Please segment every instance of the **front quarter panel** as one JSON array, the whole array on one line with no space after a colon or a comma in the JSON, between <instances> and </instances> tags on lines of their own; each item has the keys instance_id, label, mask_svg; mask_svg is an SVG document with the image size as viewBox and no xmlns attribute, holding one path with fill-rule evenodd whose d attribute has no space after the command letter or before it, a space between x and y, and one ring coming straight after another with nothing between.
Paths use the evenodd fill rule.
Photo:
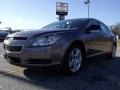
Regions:
<instances>
[{"instance_id":1,"label":"front quarter panel","mask_svg":"<svg viewBox=\"0 0 120 90\"><path fill-rule=\"evenodd\" d=\"M57 58L58 60L61 59L63 60L63 58L68 49L72 44L73 42L81 39L82 33L82 32L78 30L73 30L75 31L70 31L62 33L62 35L61 40L60 40L52 46L53 50L52 48L53 52L60 53L60 57ZM56 50L57 50L57 51L56 52ZM57 56L57 55L56 54L56 56Z\"/></svg>"}]
</instances>

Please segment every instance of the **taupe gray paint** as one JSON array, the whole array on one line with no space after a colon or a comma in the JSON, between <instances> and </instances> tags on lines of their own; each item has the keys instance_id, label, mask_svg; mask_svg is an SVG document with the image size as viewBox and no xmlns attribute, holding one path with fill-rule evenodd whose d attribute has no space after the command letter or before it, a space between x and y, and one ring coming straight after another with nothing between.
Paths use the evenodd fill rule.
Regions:
<instances>
[{"instance_id":1,"label":"taupe gray paint","mask_svg":"<svg viewBox=\"0 0 120 90\"><path fill-rule=\"evenodd\" d=\"M92 33L85 33L86 29L90 24L90 23L94 21L100 23L102 23L97 20L93 19L85 19L87 20L85 21L89 23L87 23L85 28L81 30L82 29L78 30L35 30L19 32L8 36L8 37L12 38L13 37L27 37L27 40L6 40L4 41L4 45L15 46L23 46L23 48L21 52L12 52L5 49L4 52L5 56L9 57L13 57L20 58L20 63L17 65L33 66L47 66L52 65L61 64L65 54L70 46L75 42L79 42L83 44L85 48L85 52L87 53L83 53L87 56L86 57L96 56L95 55L106 53L111 53L112 47L113 44L116 43L116 39L114 35L112 33L106 34L106 35L100 32ZM48 34L51 33L57 33L61 35L61 39L52 45L51 46L37 47L31 47L31 39L37 36L44 35L44 34ZM28 64L28 60L31 59L36 59L41 60L41 59L49 60L52 62L49 64ZM7 60L10 62L12 61L9 59ZM12 62L12 63L16 64L17 63Z\"/></svg>"}]
</instances>

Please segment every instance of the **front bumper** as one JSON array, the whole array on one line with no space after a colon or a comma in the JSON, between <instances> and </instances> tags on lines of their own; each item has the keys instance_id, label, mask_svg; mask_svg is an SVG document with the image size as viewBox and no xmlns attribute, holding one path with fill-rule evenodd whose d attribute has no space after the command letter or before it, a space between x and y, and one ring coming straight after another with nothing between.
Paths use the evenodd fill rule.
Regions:
<instances>
[{"instance_id":1,"label":"front bumper","mask_svg":"<svg viewBox=\"0 0 120 90\"><path fill-rule=\"evenodd\" d=\"M54 48L51 46L48 46L44 47L40 47L28 48L24 47L21 52L12 52L5 49L4 50L4 56L6 60L10 63L15 65L25 67L25 66L29 67L28 66L32 67L33 66L37 66L41 67L50 66L57 65L61 63L63 57L62 52L60 48Z\"/></svg>"}]
</instances>

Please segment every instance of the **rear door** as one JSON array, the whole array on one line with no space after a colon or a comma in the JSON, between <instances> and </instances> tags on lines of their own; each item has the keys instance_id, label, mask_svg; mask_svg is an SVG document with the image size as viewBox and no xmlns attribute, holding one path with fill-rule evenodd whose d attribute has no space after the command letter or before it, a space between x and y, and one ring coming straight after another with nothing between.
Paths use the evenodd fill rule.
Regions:
<instances>
[{"instance_id":1,"label":"rear door","mask_svg":"<svg viewBox=\"0 0 120 90\"><path fill-rule=\"evenodd\" d=\"M111 31L109 29L105 24L101 23L100 22L100 26L102 31L102 36L103 42L102 42L103 44L103 48L104 52L110 52L112 47L112 37L113 39Z\"/></svg>"},{"instance_id":2,"label":"rear door","mask_svg":"<svg viewBox=\"0 0 120 90\"><path fill-rule=\"evenodd\" d=\"M88 25L86 29L86 32L85 32L87 39L86 46L87 44L87 57L89 57L101 54L102 52L103 54L103 42L102 44L103 39L101 38L102 36L102 32L100 26L98 22L94 20L91 20Z\"/></svg>"}]
</instances>

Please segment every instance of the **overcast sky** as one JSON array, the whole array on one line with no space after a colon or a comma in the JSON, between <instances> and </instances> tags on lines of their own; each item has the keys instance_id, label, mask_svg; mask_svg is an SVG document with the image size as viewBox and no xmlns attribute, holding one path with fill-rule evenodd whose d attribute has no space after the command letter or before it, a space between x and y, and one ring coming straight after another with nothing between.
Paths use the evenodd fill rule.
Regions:
<instances>
[{"instance_id":1,"label":"overcast sky","mask_svg":"<svg viewBox=\"0 0 120 90\"><path fill-rule=\"evenodd\" d=\"M0 24L0 28L9 27L13 28L14 29L38 29L52 22L57 21L56 8L56 3L57 1L68 2L69 6L68 16L66 16L66 19L77 18L86 18L87 16L87 7L84 3L85 0L0 0L0 21L2 21L2 24ZM105 24L110 25L115 24L119 22L120 22L120 0L91 0L90 9L90 17L98 19L104 22Z\"/></svg>"}]
</instances>

